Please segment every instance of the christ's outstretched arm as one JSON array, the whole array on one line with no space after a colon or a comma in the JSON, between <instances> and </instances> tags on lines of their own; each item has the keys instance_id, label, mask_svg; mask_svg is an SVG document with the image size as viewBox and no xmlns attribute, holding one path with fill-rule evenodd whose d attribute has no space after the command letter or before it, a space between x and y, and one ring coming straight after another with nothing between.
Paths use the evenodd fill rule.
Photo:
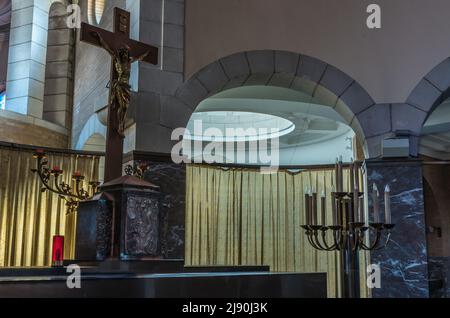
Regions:
<instances>
[{"instance_id":1,"label":"christ's outstretched arm","mask_svg":"<svg viewBox=\"0 0 450 318\"><path fill-rule=\"evenodd\" d=\"M92 35L96 38L97 38L102 48L104 48L110 55L114 56L114 52L104 40L101 35L97 32L91 32Z\"/></svg>"},{"instance_id":2,"label":"christ's outstretched arm","mask_svg":"<svg viewBox=\"0 0 450 318\"><path fill-rule=\"evenodd\" d=\"M150 54L150 50L140 56L138 57L133 57L131 58L131 62L133 63L137 61L142 61Z\"/></svg>"}]
</instances>

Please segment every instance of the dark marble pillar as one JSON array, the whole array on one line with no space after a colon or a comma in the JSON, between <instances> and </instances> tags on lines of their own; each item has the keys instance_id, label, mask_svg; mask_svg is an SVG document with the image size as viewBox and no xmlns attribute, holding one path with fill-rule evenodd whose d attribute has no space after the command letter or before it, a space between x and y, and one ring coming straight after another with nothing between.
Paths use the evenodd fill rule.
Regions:
<instances>
[{"instance_id":1,"label":"dark marble pillar","mask_svg":"<svg viewBox=\"0 0 450 318\"><path fill-rule=\"evenodd\" d=\"M148 166L148 170L143 179L158 186L161 194L160 225L161 244L162 254L165 259L184 259L185 221L185 203L186 181L186 166L173 163L169 155L138 152L134 152L127 155L126 165L134 165L139 166L143 164Z\"/></svg>"},{"instance_id":2,"label":"dark marble pillar","mask_svg":"<svg viewBox=\"0 0 450 318\"><path fill-rule=\"evenodd\" d=\"M391 241L387 248L371 252L371 263L381 265L381 288L372 290L373 298L397 297L418 298L429 298L428 268L426 234L423 187L422 165L420 161L404 159L396 161L376 160L368 160L365 165L369 194L375 182L380 190L382 209L384 205L384 188L389 183L392 193L391 199L392 209L392 220L396 226L392 233ZM372 199L369 195L369 213L372 218Z\"/></svg>"}]
</instances>

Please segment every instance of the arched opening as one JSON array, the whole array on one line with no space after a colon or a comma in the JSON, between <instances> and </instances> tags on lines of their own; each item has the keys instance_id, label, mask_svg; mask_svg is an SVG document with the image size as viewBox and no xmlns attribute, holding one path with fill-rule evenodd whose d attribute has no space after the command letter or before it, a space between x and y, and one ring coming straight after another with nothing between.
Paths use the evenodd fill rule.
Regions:
<instances>
[{"instance_id":1,"label":"arched opening","mask_svg":"<svg viewBox=\"0 0 450 318\"><path fill-rule=\"evenodd\" d=\"M430 285L430 293L432 297L449 297L448 273L450 269L450 200L448 194L450 190L450 86L450 57L441 63L425 76L413 91L408 100L408 104L415 108L414 113L407 113L403 116L405 121L409 121L411 129L418 132L417 145L419 155L423 161L424 199L427 234L427 239Z\"/></svg>"},{"instance_id":2,"label":"arched opening","mask_svg":"<svg viewBox=\"0 0 450 318\"><path fill-rule=\"evenodd\" d=\"M106 148L106 140L104 136L100 134L96 133L95 133L89 137L85 143L82 149L83 151L94 152L104 152ZM100 157L99 166L98 173L99 171L98 179L96 179L103 183L104 179L105 159L104 155Z\"/></svg>"},{"instance_id":3,"label":"arched opening","mask_svg":"<svg viewBox=\"0 0 450 318\"><path fill-rule=\"evenodd\" d=\"M272 271L297 272L328 272L329 297L340 297L340 277L336 255L316 251L309 245L300 227L305 221L305 195L314 192L324 195L324 225L332 222L330 193L334 191L333 170L337 157L349 163L352 159L362 160L370 154L365 139L365 131L360 124L361 114L373 106L374 102L358 83L334 67L313 58L287 52L260 51L240 53L217 61L206 67L191 78L177 91L176 97L179 101L179 114L187 118L187 130L184 135L183 154L195 162L187 166L186 229L186 264L191 265L270 265ZM279 161L277 169L268 174L260 168L267 165L273 166L273 162L251 161L252 153L260 153L260 145L250 145L255 141L268 141L269 145L278 138ZM345 189L350 190L350 174L345 170ZM368 255L361 253L361 266L365 267ZM361 292L364 297L369 293L365 288L365 280L362 280ZM207 162L205 154L218 161ZM246 143L247 147L239 148L238 143ZM226 134L230 126L234 133ZM245 134L236 133L239 128ZM358 180L362 182L362 172ZM215 144L220 147L209 147Z\"/></svg>"},{"instance_id":4,"label":"arched opening","mask_svg":"<svg viewBox=\"0 0 450 318\"><path fill-rule=\"evenodd\" d=\"M427 238L430 278L430 291L433 297L448 297L446 290L448 289L446 274L450 268L450 231L450 199L448 195L450 187L450 100L446 99L431 112L424 125L421 134L419 145L419 152L424 162L424 187L425 205L427 228Z\"/></svg>"},{"instance_id":5,"label":"arched opening","mask_svg":"<svg viewBox=\"0 0 450 318\"><path fill-rule=\"evenodd\" d=\"M72 120L73 88L73 70L74 40L74 31L68 28L66 21L68 15L65 4L58 2L54 2L51 6L49 12L49 17L47 47L46 65L45 74L44 102L43 119L48 121L70 129Z\"/></svg>"},{"instance_id":6,"label":"arched opening","mask_svg":"<svg viewBox=\"0 0 450 318\"><path fill-rule=\"evenodd\" d=\"M9 40L11 17L11 0L0 1L0 109L5 109L6 107L5 103L6 99L6 88L7 72L8 64L9 44Z\"/></svg>"},{"instance_id":7,"label":"arched opening","mask_svg":"<svg viewBox=\"0 0 450 318\"><path fill-rule=\"evenodd\" d=\"M325 105L333 109L341 118L343 123L352 128L356 135L358 154L357 158L369 158L372 150L366 138L379 135L378 131L374 132L370 131L371 116L363 116L372 111L377 106L365 90L353 79L335 67L312 57L295 53L282 51L263 50L238 53L225 57L206 66L184 83L175 93L175 98L164 98L162 107L162 111L171 112L177 109L179 115L176 121L162 122L165 126L174 128L186 126L191 117L192 113L204 100L233 88L252 86L283 88L303 95L302 101L306 103L312 103Z\"/></svg>"},{"instance_id":8,"label":"arched opening","mask_svg":"<svg viewBox=\"0 0 450 318\"><path fill-rule=\"evenodd\" d=\"M266 164L258 154L257 143L266 140L272 140L276 138L279 145L277 164L283 167L334 164L337 157L348 163L354 159L364 160L360 144L355 133L342 116L324 99L314 98L300 91L274 86L244 86L226 90L212 96L201 102L192 115L187 126L187 131L184 137L185 145L184 150L190 149L183 154L189 157L191 162L204 162L206 157L214 157L216 162L205 161L210 163L233 163L239 165L246 165L257 166ZM215 153L205 153L204 147L195 147L195 142L202 142L206 144L212 141L223 142L222 149L215 148L223 153L222 161ZM233 149L233 153L228 153L226 148ZM215 129L217 134L211 136Z\"/></svg>"}]
</instances>

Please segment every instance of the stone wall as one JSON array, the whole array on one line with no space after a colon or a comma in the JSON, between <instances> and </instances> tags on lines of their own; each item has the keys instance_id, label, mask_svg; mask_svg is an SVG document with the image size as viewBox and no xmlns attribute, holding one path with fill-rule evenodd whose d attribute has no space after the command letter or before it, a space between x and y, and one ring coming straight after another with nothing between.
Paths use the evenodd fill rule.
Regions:
<instances>
[{"instance_id":1,"label":"stone wall","mask_svg":"<svg viewBox=\"0 0 450 318\"><path fill-rule=\"evenodd\" d=\"M0 116L0 140L6 142L52 148L61 148L63 149L68 147L68 138L67 134L61 133L45 128L48 124L43 121L40 122L38 126L32 119L27 122L21 120L17 120Z\"/></svg>"},{"instance_id":2,"label":"stone wall","mask_svg":"<svg viewBox=\"0 0 450 318\"><path fill-rule=\"evenodd\" d=\"M50 7L49 18L46 65L44 95L43 119L70 129L72 124L73 90L73 73L74 49L74 42L75 30L68 29L66 24L67 14L66 6L61 3L55 3Z\"/></svg>"}]
</instances>

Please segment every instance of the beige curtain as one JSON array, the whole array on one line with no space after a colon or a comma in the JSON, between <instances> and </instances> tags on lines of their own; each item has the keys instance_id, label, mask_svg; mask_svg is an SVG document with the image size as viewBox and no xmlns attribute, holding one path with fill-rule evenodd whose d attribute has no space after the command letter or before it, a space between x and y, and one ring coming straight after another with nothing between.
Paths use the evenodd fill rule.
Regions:
<instances>
[{"instance_id":1,"label":"beige curtain","mask_svg":"<svg viewBox=\"0 0 450 318\"><path fill-rule=\"evenodd\" d=\"M0 147L0 267L14 267L49 266L51 262L52 239L55 234L65 235L65 259L73 258L74 254L76 215L67 216L64 201L54 194L40 192L42 185L31 169L37 167L31 151ZM83 157L75 155L56 155L49 154L49 167L58 166L64 170L64 181L70 184L73 172L79 171L87 177L86 183L97 178L99 157Z\"/></svg>"},{"instance_id":2,"label":"beige curtain","mask_svg":"<svg viewBox=\"0 0 450 318\"><path fill-rule=\"evenodd\" d=\"M281 272L326 272L328 276L328 297L340 297L339 256L338 252L324 252L313 249L308 242L301 225L305 224L304 201L304 192L306 188L314 188L320 193L325 190L327 197L327 220L332 221L330 193L334 184L333 170L313 171L303 171L296 174L288 171L280 171L275 174L265 175L256 170L231 169L227 170L213 167L190 165L187 169L186 224L186 264L191 266L206 265L269 265L272 271ZM366 298L365 276L362 275L362 295ZM361 267L366 268L366 255L361 253ZM344 176L347 180L348 173L344 170ZM345 187L349 187L347 181Z\"/></svg>"}]
</instances>

